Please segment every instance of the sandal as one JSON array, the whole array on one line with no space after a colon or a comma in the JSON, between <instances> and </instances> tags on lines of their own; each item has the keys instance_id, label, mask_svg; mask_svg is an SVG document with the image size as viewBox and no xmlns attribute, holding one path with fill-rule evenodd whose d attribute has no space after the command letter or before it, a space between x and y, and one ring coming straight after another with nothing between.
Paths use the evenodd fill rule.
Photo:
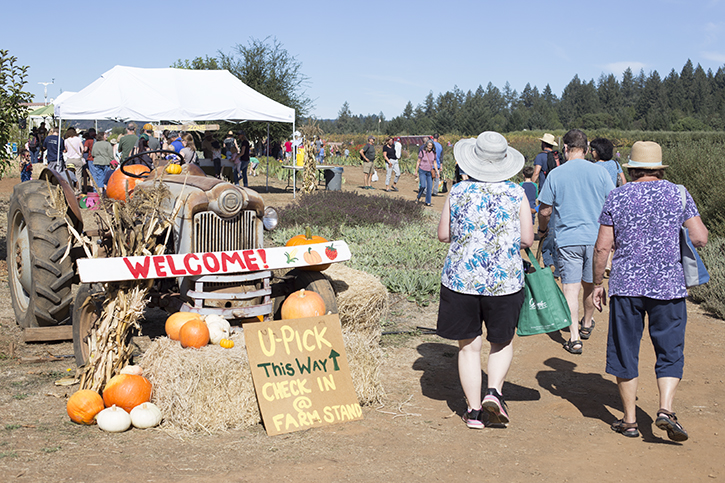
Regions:
<instances>
[{"instance_id":1,"label":"sandal","mask_svg":"<svg viewBox=\"0 0 725 483\"><path fill-rule=\"evenodd\" d=\"M679 423L674 413L660 408L657 412L657 417L655 424L659 429L666 430L670 440L680 442L685 441L689 438L688 434Z\"/></svg>"},{"instance_id":2,"label":"sandal","mask_svg":"<svg viewBox=\"0 0 725 483\"><path fill-rule=\"evenodd\" d=\"M583 344L581 340L570 340L563 344L563 348L572 354L582 354L583 350Z\"/></svg>"},{"instance_id":3,"label":"sandal","mask_svg":"<svg viewBox=\"0 0 725 483\"><path fill-rule=\"evenodd\" d=\"M593 318L591 321L591 326L589 327L584 327L583 324L583 317L580 323L580 328L579 332L580 332L581 339L586 340L590 338L592 332L595 327L595 322Z\"/></svg>"},{"instance_id":4,"label":"sandal","mask_svg":"<svg viewBox=\"0 0 725 483\"><path fill-rule=\"evenodd\" d=\"M612 430L625 436L632 438L641 436L638 430L638 425L636 422L632 423L627 423L620 419L611 424L611 428Z\"/></svg>"}]
</instances>

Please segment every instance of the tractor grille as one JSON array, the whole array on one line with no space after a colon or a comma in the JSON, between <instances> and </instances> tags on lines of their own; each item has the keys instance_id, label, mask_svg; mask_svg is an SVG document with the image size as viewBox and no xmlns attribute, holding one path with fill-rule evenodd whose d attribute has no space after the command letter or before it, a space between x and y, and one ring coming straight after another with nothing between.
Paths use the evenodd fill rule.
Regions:
<instances>
[{"instance_id":1,"label":"tractor grille","mask_svg":"<svg viewBox=\"0 0 725 483\"><path fill-rule=\"evenodd\" d=\"M255 243L256 237L255 232L256 213L252 210L246 210L231 218L222 218L212 212L197 213L194 218L194 242L193 251L197 253L250 249L257 248Z\"/></svg>"}]
</instances>

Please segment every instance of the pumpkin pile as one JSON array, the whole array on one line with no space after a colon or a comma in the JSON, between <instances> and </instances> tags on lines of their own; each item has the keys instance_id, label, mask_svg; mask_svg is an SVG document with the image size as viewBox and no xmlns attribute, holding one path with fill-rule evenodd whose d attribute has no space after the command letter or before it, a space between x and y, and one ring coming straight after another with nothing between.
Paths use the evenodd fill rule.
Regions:
<instances>
[{"instance_id":1,"label":"pumpkin pile","mask_svg":"<svg viewBox=\"0 0 725 483\"><path fill-rule=\"evenodd\" d=\"M103 396L92 390L82 389L73 394L67 402L67 412L70 418L76 423L89 425L96 422L100 429L109 432L124 432L132 426L143 429L157 426L162 420L161 411L151 401L152 385L142 374L138 373L140 369L136 366L127 366L122 373L111 378L103 391Z\"/></svg>"},{"instance_id":2,"label":"pumpkin pile","mask_svg":"<svg viewBox=\"0 0 725 483\"><path fill-rule=\"evenodd\" d=\"M201 348L211 343L215 345L219 345L224 348L230 348L234 346L234 342L230 338L231 327L228 321L222 317L214 314L203 316L190 312L177 312L168 317L165 326L165 330L169 338L180 342L181 346L185 348Z\"/></svg>"}]
</instances>

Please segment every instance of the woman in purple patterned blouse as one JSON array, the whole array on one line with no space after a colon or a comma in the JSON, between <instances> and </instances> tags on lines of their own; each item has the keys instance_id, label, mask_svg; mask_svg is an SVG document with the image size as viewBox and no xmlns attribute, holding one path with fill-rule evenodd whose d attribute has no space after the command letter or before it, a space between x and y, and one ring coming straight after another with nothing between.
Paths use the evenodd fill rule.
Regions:
<instances>
[{"instance_id":1,"label":"woman in purple patterned blouse","mask_svg":"<svg viewBox=\"0 0 725 483\"><path fill-rule=\"evenodd\" d=\"M683 222L695 247L702 247L707 243L708 232L689 192L664 179L661 148L657 143L640 141L634 144L627 168L633 182L612 191L605 202L599 220L601 224L594 250L594 305L599 311L606 302L606 293L602 285L607 257L613 246L614 254L609 282L610 298L610 316L606 371L616 377L624 412L622 419L614 422L610 428L628 437L639 437L636 419L639 351L646 313L649 318L649 332L657 358L655 369L659 394L659 405L655 425L666 432L673 441L684 441L689 437L672 410L674 396L683 373L687 294L679 249L679 230Z\"/></svg>"}]
</instances>

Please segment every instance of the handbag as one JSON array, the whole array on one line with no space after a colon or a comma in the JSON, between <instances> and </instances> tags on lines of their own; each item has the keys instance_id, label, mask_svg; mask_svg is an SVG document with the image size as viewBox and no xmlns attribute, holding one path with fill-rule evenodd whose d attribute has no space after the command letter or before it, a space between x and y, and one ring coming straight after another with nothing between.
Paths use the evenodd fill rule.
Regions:
<instances>
[{"instance_id":1,"label":"handbag","mask_svg":"<svg viewBox=\"0 0 725 483\"><path fill-rule=\"evenodd\" d=\"M707 283L711 278L697 251L691 241L686 227L681 226L679 235L680 241L680 251L686 287L689 288ZM680 192L683 213L685 209L686 201L685 189L683 185L677 185Z\"/></svg>"},{"instance_id":2,"label":"handbag","mask_svg":"<svg viewBox=\"0 0 725 483\"><path fill-rule=\"evenodd\" d=\"M372 182L377 182L379 179L378 175L376 170L374 169L371 179Z\"/></svg>"},{"instance_id":3,"label":"handbag","mask_svg":"<svg viewBox=\"0 0 725 483\"><path fill-rule=\"evenodd\" d=\"M551 271L548 267L541 267L529 248L526 248L526 253L531 263L531 268L525 272L524 283L525 300L520 312L517 328L517 335L524 336L547 333L563 329L571 325L571 317L570 310L563 293L557 284Z\"/></svg>"}]
</instances>

